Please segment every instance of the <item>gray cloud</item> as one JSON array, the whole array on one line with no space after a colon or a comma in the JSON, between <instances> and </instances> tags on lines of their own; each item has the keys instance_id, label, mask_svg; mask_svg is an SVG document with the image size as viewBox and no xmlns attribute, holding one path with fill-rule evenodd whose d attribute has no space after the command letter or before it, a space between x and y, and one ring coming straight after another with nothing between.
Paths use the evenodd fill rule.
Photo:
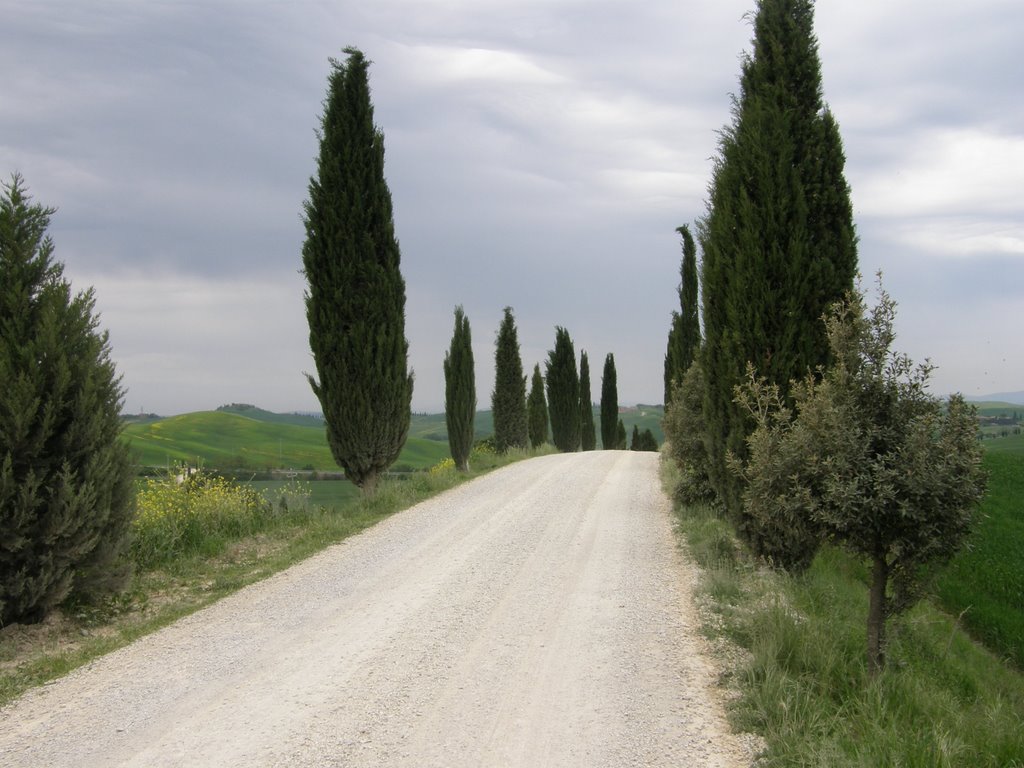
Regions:
<instances>
[{"instance_id":1,"label":"gray cloud","mask_svg":"<svg viewBox=\"0 0 1024 768\"><path fill-rule=\"evenodd\" d=\"M456 304L464 304L474 328L480 402L490 401L494 336L504 305L515 307L526 368L542 361L560 324L591 357L596 392L604 353L615 352L623 401L660 401L662 355L678 277L679 245L673 228L701 216L719 129L727 122L742 51L750 46L749 1L693 4L580 0L477 0L271 3L218 0L201 4L0 0L0 172L22 171L36 199L59 208L51 231L75 284L93 285L129 392L126 406L170 413L245 399L279 410L317 407L301 372L310 369L298 260L302 241L301 208L317 150L315 133L326 85L329 58L354 43L369 55L376 120L383 130L408 292L408 327L418 410L439 409L443 390L441 367ZM1007 0L988 0L965 8L873 0L856 6L822 2L816 11L826 95L843 131L866 275L883 268L888 289L901 302L900 337L908 354L937 361L936 390L995 391L1022 387L1024 362L1003 352L1016 343L1006 316L1023 310L1024 217L1016 195L1024 181L1024 117L1014 73L1024 8Z\"/></svg>"}]
</instances>

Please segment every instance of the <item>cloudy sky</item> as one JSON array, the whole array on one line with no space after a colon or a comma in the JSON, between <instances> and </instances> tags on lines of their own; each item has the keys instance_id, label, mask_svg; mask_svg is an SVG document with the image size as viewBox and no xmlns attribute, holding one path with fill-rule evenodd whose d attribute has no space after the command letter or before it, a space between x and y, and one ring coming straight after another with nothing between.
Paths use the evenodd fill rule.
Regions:
<instances>
[{"instance_id":1,"label":"cloudy sky","mask_svg":"<svg viewBox=\"0 0 1024 768\"><path fill-rule=\"evenodd\" d=\"M374 62L370 72L376 121L385 134L386 164L407 285L407 332L416 380L414 410L442 410L442 360L451 336L453 306L463 304L473 327L479 407L489 407L495 334L505 305L514 307L526 369L544 360L560 324L590 356L595 394L605 353L615 353L621 403L661 402L664 349L678 281L680 250L675 228L702 216L718 132L729 120L742 51L750 49L752 0L410 0L261 2L257 0L0 0L0 176L20 171L37 202L58 208L51 225L57 255L77 289L95 286L99 311L127 390L125 410L172 414L243 401L280 411L317 409L302 371L311 371L300 269L301 211L317 150L316 132L332 56L355 44ZM816 15L825 93L843 132L865 276L883 269L886 288L900 303L897 348L938 365L932 388L974 395L1024 389L1019 325L1024 313L1024 107L1019 55L1024 5L1017 0L948 4L912 0L819 1Z\"/></svg>"}]
</instances>

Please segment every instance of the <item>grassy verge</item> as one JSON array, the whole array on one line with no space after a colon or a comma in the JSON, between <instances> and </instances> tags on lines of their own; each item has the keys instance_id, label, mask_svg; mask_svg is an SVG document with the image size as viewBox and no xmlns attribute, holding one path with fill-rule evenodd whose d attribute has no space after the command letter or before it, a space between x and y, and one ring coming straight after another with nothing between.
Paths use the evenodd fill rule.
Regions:
<instances>
[{"instance_id":1,"label":"grassy verge","mask_svg":"<svg viewBox=\"0 0 1024 768\"><path fill-rule=\"evenodd\" d=\"M724 682L738 692L731 713L736 730L758 733L767 744L759 766L975 766L1024 767L1024 676L963 632L954 619L926 601L890 623L889 667L876 681L868 678L865 661L867 593L867 574L863 564L838 549L824 548L808 572L797 579L757 568L742 556L728 525L705 507L677 508L678 526L690 554L704 571L700 596L707 635L730 651L735 666ZM666 460L663 479L667 488L675 488L675 468Z\"/></svg>"},{"instance_id":2,"label":"grassy verge","mask_svg":"<svg viewBox=\"0 0 1024 768\"><path fill-rule=\"evenodd\" d=\"M423 472L383 481L373 498L354 497L348 502L333 506L315 505L291 506L286 514L261 516L258 531L249 526L238 529L238 536L218 530L183 554L149 559L150 567L138 569L127 592L99 606L65 606L39 625L11 625L0 630L0 707L30 688L45 683L201 608L245 586L277 572L404 509L480 475L537 453L512 452L504 456L475 453L469 474L460 474L451 469L434 472Z\"/></svg>"}]
</instances>

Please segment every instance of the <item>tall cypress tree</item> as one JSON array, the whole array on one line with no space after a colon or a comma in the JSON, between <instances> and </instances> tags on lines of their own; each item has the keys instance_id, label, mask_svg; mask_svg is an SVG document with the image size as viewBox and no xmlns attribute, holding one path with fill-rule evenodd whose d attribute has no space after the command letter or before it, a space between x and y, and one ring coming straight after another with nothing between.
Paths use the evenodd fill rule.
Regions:
<instances>
[{"instance_id":1,"label":"tall cypress tree","mask_svg":"<svg viewBox=\"0 0 1024 768\"><path fill-rule=\"evenodd\" d=\"M496 341L495 364L495 386L492 396L492 407L494 427L494 440L496 449L503 453L510 448L527 448L529 439L526 400L526 380L524 376L516 327L511 307L506 307Z\"/></svg>"},{"instance_id":2,"label":"tall cypress tree","mask_svg":"<svg viewBox=\"0 0 1024 768\"><path fill-rule=\"evenodd\" d=\"M546 365L546 381L553 443L561 452L573 452L579 450L581 439L581 425L579 400L579 380L573 343L567 330L561 327L556 327L555 348L550 351Z\"/></svg>"},{"instance_id":3,"label":"tall cypress tree","mask_svg":"<svg viewBox=\"0 0 1024 768\"><path fill-rule=\"evenodd\" d=\"M700 335L698 291L698 276L696 258L696 246L687 224L676 229L681 236L683 253L680 271L681 280L678 290L681 311L672 313L672 320L664 366L664 403L667 408L670 404L675 383L680 382L698 353L701 341Z\"/></svg>"},{"instance_id":4,"label":"tall cypress tree","mask_svg":"<svg viewBox=\"0 0 1024 768\"><path fill-rule=\"evenodd\" d=\"M450 348L444 359L444 370L446 391L445 412L449 445L452 457L459 471L468 471L468 460L473 447L474 431L474 420L476 408L475 373L469 321L460 305L455 310L455 323Z\"/></svg>"},{"instance_id":5,"label":"tall cypress tree","mask_svg":"<svg viewBox=\"0 0 1024 768\"><path fill-rule=\"evenodd\" d=\"M600 406L600 415L602 447L606 450L617 449L619 443L617 430L618 408L617 377L613 353L608 353L605 360L602 379L602 390Z\"/></svg>"},{"instance_id":6,"label":"tall cypress tree","mask_svg":"<svg viewBox=\"0 0 1024 768\"><path fill-rule=\"evenodd\" d=\"M821 69L813 26L812 0L758 0L752 53L744 59L732 125L723 130L705 215L697 230L703 251L702 303L705 338L702 354L706 385L705 406L711 481L742 536L761 554L772 556L757 539L742 508L742 481L725 466L729 451L744 461L752 422L734 401L734 386L742 381L748 361L788 398L789 382L828 362L829 352L820 317L852 287L856 268L856 244L848 186L843 175L844 159L838 128L822 102Z\"/></svg>"},{"instance_id":7,"label":"tall cypress tree","mask_svg":"<svg viewBox=\"0 0 1024 768\"><path fill-rule=\"evenodd\" d=\"M390 192L384 177L384 142L382 132L374 126L368 79L368 62L358 49L346 48L347 62L333 60L321 128L317 174L309 182L309 199L304 205L306 237L302 254L307 283L306 306L310 343L318 375L307 377L322 406L332 455L351 481L371 495L381 474L396 460L406 440L410 424L413 378L408 369L408 345L405 335L405 283L400 271L400 250L395 236Z\"/></svg>"},{"instance_id":8,"label":"tall cypress tree","mask_svg":"<svg viewBox=\"0 0 1024 768\"><path fill-rule=\"evenodd\" d=\"M536 448L548 441L548 412L544 389L544 383L539 364L536 364L533 372L530 391L527 400L529 436L532 448Z\"/></svg>"},{"instance_id":9,"label":"tall cypress tree","mask_svg":"<svg viewBox=\"0 0 1024 768\"><path fill-rule=\"evenodd\" d=\"M589 362L587 353L582 350L579 373L580 379L579 397L581 432L581 447L583 451L590 451L596 449L596 433L593 412L593 405L592 401Z\"/></svg>"},{"instance_id":10,"label":"tall cypress tree","mask_svg":"<svg viewBox=\"0 0 1024 768\"><path fill-rule=\"evenodd\" d=\"M0 540L0 625L40 620L72 593L89 598L121 588L129 573L127 550L134 509L134 466L126 444L120 439L123 391L110 354L107 333L99 331L92 289L74 295L63 275L63 265L53 260L53 243L46 234L52 210L32 203L18 175L0 192Z\"/></svg>"}]
</instances>

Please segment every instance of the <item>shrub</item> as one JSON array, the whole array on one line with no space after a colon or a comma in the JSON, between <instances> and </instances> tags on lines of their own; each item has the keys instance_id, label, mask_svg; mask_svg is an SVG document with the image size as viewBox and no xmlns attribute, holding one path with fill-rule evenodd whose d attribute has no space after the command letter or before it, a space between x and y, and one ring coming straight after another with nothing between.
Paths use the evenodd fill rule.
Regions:
<instances>
[{"instance_id":1,"label":"shrub","mask_svg":"<svg viewBox=\"0 0 1024 768\"><path fill-rule=\"evenodd\" d=\"M93 290L75 293L63 275L63 265L53 258L53 243L46 234L52 210L32 203L18 175L0 187L0 540L0 624L38 622L66 598L93 599L121 589L129 575L127 552L132 506L132 461L126 444L120 439L123 391L111 354L107 334L99 330Z\"/></svg>"},{"instance_id":2,"label":"shrub","mask_svg":"<svg viewBox=\"0 0 1024 768\"><path fill-rule=\"evenodd\" d=\"M180 557L197 554L212 555L221 551L226 540L258 532L274 514L274 506L256 491L199 470L187 475L171 473L164 477L147 480L137 496L137 513L133 523L134 537L132 547L136 563L142 567L152 567ZM300 494L291 492L279 495L277 506L289 506Z\"/></svg>"}]
</instances>

